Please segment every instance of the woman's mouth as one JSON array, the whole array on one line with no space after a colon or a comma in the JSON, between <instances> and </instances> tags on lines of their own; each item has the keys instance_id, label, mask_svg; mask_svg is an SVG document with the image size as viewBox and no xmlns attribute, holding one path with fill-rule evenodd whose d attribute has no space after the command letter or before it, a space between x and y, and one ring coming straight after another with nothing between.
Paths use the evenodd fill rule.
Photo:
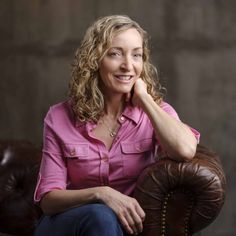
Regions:
<instances>
[{"instance_id":1,"label":"woman's mouth","mask_svg":"<svg viewBox=\"0 0 236 236\"><path fill-rule=\"evenodd\" d=\"M115 78L120 81L125 82L126 82L130 81L133 77L134 76L128 75L115 75Z\"/></svg>"}]
</instances>

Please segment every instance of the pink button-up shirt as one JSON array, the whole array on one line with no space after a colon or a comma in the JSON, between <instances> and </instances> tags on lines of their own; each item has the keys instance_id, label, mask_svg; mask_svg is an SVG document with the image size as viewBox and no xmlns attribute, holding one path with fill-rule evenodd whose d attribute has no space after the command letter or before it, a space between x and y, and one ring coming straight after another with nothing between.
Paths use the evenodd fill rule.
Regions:
<instances>
[{"instance_id":1,"label":"pink button-up shirt","mask_svg":"<svg viewBox=\"0 0 236 236\"><path fill-rule=\"evenodd\" d=\"M113 142L112 147L108 150L103 142L93 137L92 131L96 124L92 123L83 123L76 120L71 108L69 102L64 102L51 107L44 121L44 143L42 161L34 197L36 202L40 201L44 194L56 189L80 189L107 185L127 195L132 195L138 177L144 168L154 162L154 155L159 145L157 140L151 123L145 112L140 108L128 106L119 118L120 126L118 133ZM161 105L162 109L175 118L179 119L177 114L173 108L168 104L163 102ZM190 128L199 141L199 133L195 130Z\"/></svg>"}]
</instances>

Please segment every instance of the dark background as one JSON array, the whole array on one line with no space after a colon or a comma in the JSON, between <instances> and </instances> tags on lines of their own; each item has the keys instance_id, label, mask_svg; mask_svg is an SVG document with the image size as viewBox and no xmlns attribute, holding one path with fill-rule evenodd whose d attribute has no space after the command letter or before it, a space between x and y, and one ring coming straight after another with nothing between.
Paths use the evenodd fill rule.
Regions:
<instances>
[{"instance_id":1,"label":"dark background","mask_svg":"<svg viewBox=\"0 0 236 236\"><path fill-rule=\"evenodd\" d=\"M176 109L183 121L198 129L201 133L201 143L210 147L219 154L226 174L228 183L226 203L216 221L200 234L204 236L231 236L236 235L236 207L232 199L236 199L236 164L235 160L236 146L236 24L236 1L232 0L127 0L34 0L0 0L0 73L0 139L25 139L31 141L40 147L42 142L42 129L43 119L50 105L66 99L67 87L70 76L70 65L74 56L74 52L83 36L87 27L98 17L113 14L126 14L138 22L151 36L152 60L159 70L162 83L168 90L167 99Z\"/></svg>"}]
</instances>

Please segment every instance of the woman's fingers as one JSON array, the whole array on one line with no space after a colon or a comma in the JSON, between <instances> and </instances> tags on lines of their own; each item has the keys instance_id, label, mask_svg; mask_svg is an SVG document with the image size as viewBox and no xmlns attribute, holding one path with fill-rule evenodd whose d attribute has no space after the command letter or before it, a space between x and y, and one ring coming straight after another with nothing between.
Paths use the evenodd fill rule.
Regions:
<instances>
[{"instance_id":1,"label":"woman's fingers","mask_svg":"<svg viewBox=\"0 0 236 236\"><path fill-rule=\"evenodd\" d=\"M140 99L143 95L147 94L147 86L145 82L140 78L138 78L135 83L134 86L134 93L131 99L133 100L131 101L134 106L138 106L140 105L139 102L140 104Z\"/></svg>"},{"instance_id":2,"label":"woman's fingers","mask_svg":"<svg viewBox=\"0 0 236 236\"><path fill-rule=\"evenodd\" d=\"M142 221L140 217L134 212L129 212L127 211L119 216L118 216L123 227L129 234L136 235L139 233L141 233L143 228L142 223Z\"/></svg>"},{"instance_id":3,"label":"woman's fingers","mask_svg":"<svg viewBox=\"0 0 236 236\"><path fill-rule=\"evenodd\" d=\"M138 214L134 211L130 213L129 213L127 217L128 219L128 223L129 221L130 226L132 229L135 235L137 235L137 234L142 232L143 228L142 220Z\"/></svg>"},{"instance_id":4,"label":"woman's fingers","mask_svg":"<svg viewBox=\"0 0 236 236\"><path fill-rule=\"evenodd\" d=\"M145 219L145 213L143 209L141 207L137 201L136 208L137 214L139 215L142 221L142 223Z\"/></svg>"},{"instance_id":5,"label":"woman's fingers","mask_svg":"<svg viewBox=\"0 0 236 236\"><path fill-rule=\"evenodd\" d=\"M143 222L145 218L145 213L135 198L134 201L134 209L135 210L131 211L132 217L134 220L136 229L138 233L141 233L143 230Z\"/></svg>"},{"instance_id":6,"label":"woman's fingers","mask_svg":"<svg viewBox=\"0 0 236 236\"><path fill-rule=\"evenodd\" d=\"M134 235L136 235L142 232L143 228L143 221L145 217L145 213L144 212L136 200L137 199L131 199L131 201L129 205L123 213L124 214L122 214L128 224L129 227L127 228L131 228L133 232Z\"/></svg>"},{"instance_id":7,"label":"woman's fingers","mask_svg":"<svg viewBox=\"0 0 236 236\"><path fill-rule=\"evenodd\" d=\"M129 223L124 215L119 215L121 216L118 216L121 223L126 232L132 235L134 232Z\"/></svg>"},{"instance_id":8,"label":"woman's fingers","mask_svg":"<svg viewBox=\"0 0 236 236\"><path fill-rule=\"evenodd\" d=\"M103 202L113 209L120 221L123 227L129 234L136 235L142 232L143 228L143 223L145 216L145 214L143 210L135 198L130 197L119 192L111 188L104 188L103 190L101 200L102 198Z\"/></svg>"}]
</instances>

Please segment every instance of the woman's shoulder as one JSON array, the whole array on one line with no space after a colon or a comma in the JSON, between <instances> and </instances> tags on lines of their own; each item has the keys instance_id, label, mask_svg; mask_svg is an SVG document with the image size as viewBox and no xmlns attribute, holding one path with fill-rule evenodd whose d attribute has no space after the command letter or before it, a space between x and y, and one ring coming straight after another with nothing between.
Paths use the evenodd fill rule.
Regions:
<instances>
[{"instance_id":1,"label":"woman's shoulder","mask_svg":"<svg viewBox=\"0 0 236 236\"><path fill-rule=\"evenodd\" d=\"M172 106L168 103L166 101L162 101L159 105L162 109L170 115L174 117L179 120L179 117L176 111L173 106Z\"/></svg>"},{"instance_id":2,"label":"woman's shoulder","mask_svg":"<svg viewBox=\"0 0 236 236\"><path fill-rule=\"evenodd\" d=\"M173 106L172 106L167 102L163 100L164 101L160 101L162 102L158 105L163 109L174 109Z\"/></svg>"},{"instance_id":3,"label":"woman's shoulder","mask_svg":"<svg viewBox=\"0 0 236 236\"><path fill-rule=\"evenodd\" d=\"M54 118L58 119L68 117L72 117L73 115L73 113L71 105L69 101L62 101L62 102L55 104L51 106L50 107L46 115L45 119L54 119Z\"/></svg>"},{"instance_id":4,"label":"woman's shoulder","mask_svg":"<svg viewBox=\"0 0 236 236\"><path fill-rule=\"evenodd\" d=\"M70 105L69 101L64 101L54 104L49 107L49 111L47 112L62 112L66 110L69 110L67 109L71 106Z\"/></svg>"}]
</instances>

